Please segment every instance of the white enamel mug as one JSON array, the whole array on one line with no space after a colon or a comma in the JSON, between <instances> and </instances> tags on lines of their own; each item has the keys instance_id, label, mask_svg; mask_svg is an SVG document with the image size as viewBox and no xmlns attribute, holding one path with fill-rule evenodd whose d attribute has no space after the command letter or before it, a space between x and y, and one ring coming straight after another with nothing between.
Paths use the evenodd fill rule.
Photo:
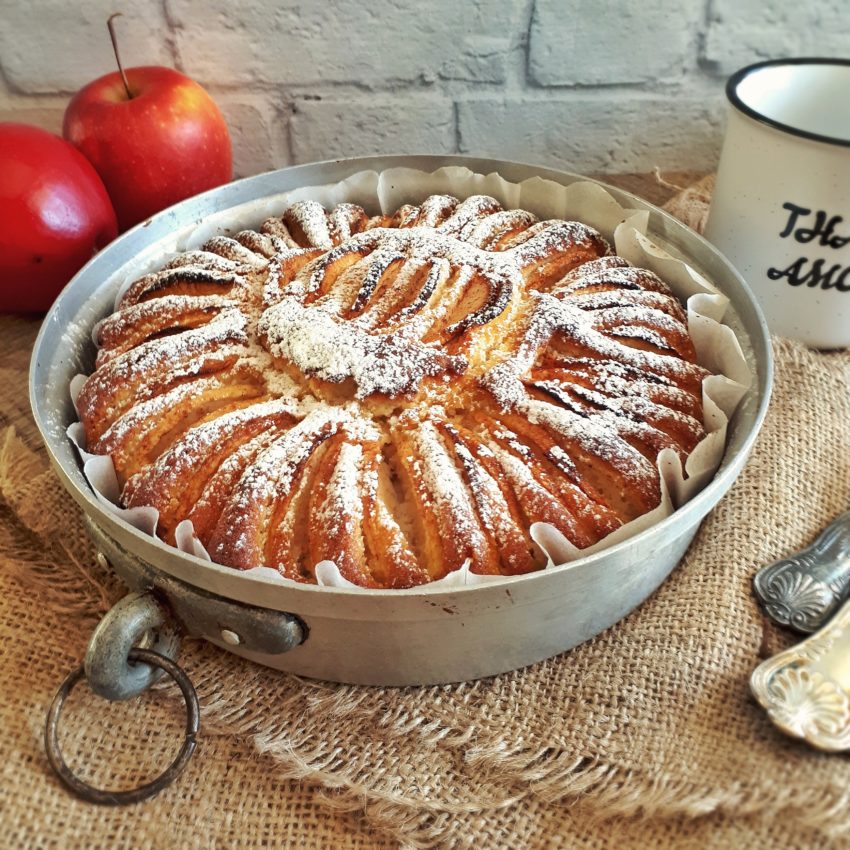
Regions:
<instances>
[{"instance_id":1,"label":"white enamel mug","mask_svg":"<svg viewBox=\"0 0 850 850\"><path fill-rule=\"evenodd\" d=\"M770 60L743 68L729 79L726 90L729 103L727 128L718 169L717 181L705 234L734 264L758 297L772 332L821 348L850 347L850 59L803 59Z\"/></svg>"}]
</instances>

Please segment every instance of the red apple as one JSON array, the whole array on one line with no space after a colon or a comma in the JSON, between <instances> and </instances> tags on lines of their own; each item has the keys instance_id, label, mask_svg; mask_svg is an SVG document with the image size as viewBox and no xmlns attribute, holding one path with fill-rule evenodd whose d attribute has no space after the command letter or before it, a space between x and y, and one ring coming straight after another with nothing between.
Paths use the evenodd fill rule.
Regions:
<instances>
[{"instance_id":1,"label":"red apple","mask_svg":"<svg viewBox=\"0 0 850 850\"><path fill-rule=\"evenodd\" d=\"M102 181L86 158L60 137L36 127L12 123L0 123L0 311L44 312L70 279L96 252L115 237L117 233L116 218Z\"/></svg>"},{"instance_id":2,"label":"red apple","mask_svg":"<svg viewBox=\"0 0 850 850\"><path fill-rule=\"evenodd\" d=\"M102 77L82 88L69 103L64 118L63 134L94 166L104 183L117 213L120 228L124 230L174 203L227 182L232 178L232 149L226 122L213 100L199 84L172 68L150 66L126 70L127 88L119 71Z\"/></svg>"}]
</instances>

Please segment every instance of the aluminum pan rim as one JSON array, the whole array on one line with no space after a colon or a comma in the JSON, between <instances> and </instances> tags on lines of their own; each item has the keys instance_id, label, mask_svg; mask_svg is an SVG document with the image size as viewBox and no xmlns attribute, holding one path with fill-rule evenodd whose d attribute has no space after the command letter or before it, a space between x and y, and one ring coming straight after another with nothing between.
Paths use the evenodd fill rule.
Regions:
<instances>
[{"instance_id":1,"label":"aluminum pan rim","mask_svg":"<svg viewBox=\"0 0 850 850\"><path fill-rule=\"evenodd\" d=\"M64 486L92 519L157 567L184 580L181 564L202 569L210 582L193 582L215 593L216 576L233 583L272 588L287 598L286 608L299 611L299 600L307 601L314 597L356 600L369 598L415 599L425 596L436 602L448 597L453 599L473 593L477 599L494 590L504 594L504 588L552 581L567 571L590 568L626 548L641 545L651 550L653 541L664 538L698 523L727 491L742 468L767 412L773 376L773 364L767 325L753 294L736 270L710 243L661 209L622 189L594 180L618 199L649 211L655 227L650 227L652 233L674 234L718 264L734 282L739 291L727 294L733 307L747 326L757 371L751 391L757 394L758 404L741 444L730 459L724 456L724 466L699 494L659 523L614 546L562 566L479 585L447 588L421 587L407 591L280 584L277 580L235 571L182 552L129 526L125 521L103 509L88 486L81 487L66 470L67 459L59 456L59 443L49 432L36 391L39 387L40 355L60 311L75 289L114 252L115 246L137 237L149 225L163 222L188 208L213 201L223 194L277 176L317 173L299 185L314 185L343 178L334 175L341 169L349 174L362 170L407 166L429 171L445 166L464 166L480 173L498 172L507 179L520 180L534 175L563 184L592 179L576 173L512 161L454 155L424 156L378 156L325 161L294 166L240 180L177 204L125 233L83 267L65 287L46 316L34 346L29 379L30 401L36 423L50 458ZM143 554L146 549L157 556L149 558Z\"/></svg>"}]
</instances>

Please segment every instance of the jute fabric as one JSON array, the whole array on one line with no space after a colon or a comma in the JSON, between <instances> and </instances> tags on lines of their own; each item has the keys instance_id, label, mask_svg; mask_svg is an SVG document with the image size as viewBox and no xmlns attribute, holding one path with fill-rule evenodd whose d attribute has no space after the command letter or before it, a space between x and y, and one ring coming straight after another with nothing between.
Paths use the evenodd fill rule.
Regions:
<instances>
[{"instance_id":1,"label":"jute fabric","mask_svg":"<svg viewBox=\"0 0 850 850\"><path fill-rule=\"evenodd\" d=\"M178 782L153 800L125 809L96 808L69 797L49 771L41 742L45 710L62 677L79 662L96 619L125 591L109 571L98 566L74 505L49 469L26 405L26 367L35 323L4 317L0 377L0 629L2 746L0 813L4 845L24 847L334 847L617 848L834 847L850 842L850 764L845 757L819 754L777 732L749 695L748 676L761 659L794 639L766 623L751 595L750 582L756 568L806 544L827 521L845 507L850 489L850 352L818 353L790 341L775 340L776 388L767 421L749 462L729 494L706 520L681 565L656 593L625 620L570 653L513 673L455 686L395 689L363 688L308 681L250 664L199 641L185 641L179 659L199 690L203 728L196 757ZM69 760L84 776L104 786L126 787L153 777L174 755L181 739L182 700L175 686L165 684L129 703L107 704L80 687L69 702L61 737Z\"/></svg>"}]
</instances>

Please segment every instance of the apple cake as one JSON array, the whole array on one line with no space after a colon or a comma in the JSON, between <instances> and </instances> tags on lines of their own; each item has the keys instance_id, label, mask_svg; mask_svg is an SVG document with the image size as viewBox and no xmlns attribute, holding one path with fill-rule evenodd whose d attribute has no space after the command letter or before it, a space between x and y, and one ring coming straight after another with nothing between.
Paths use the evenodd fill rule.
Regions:
<instances>
[{"instance_id":1,"label":"apple cake","mask_svg":"<svg viewBox=\"0 0 850 850\"><path fill-rule=\"evenodd\" d=\"M703 436L702 381L709 373L697 363L683 307L660 277L615 256L601 234L578 221L539 220L527 210L507 210L491 197L433 196L388 215L370 216L359 206L341 203L329 211L314 201L299 201L255 230L212 239L128 285L114 312L99 325L97 365L77 399L89 451L113 458L124 507L153 506L159 513L157 534L172 544L177 526L187 519L214 562L242 570L265 565L298 582L315 582L316 564L331 560L345 579L363 587L406 588L439 579L467 564L474 573L512 575L541 569L546 559L529 534L533 523L548 523L581 550L656 507L662 497L657 455L670 448L684 461Z\"/></svg>"}]
</instances>

